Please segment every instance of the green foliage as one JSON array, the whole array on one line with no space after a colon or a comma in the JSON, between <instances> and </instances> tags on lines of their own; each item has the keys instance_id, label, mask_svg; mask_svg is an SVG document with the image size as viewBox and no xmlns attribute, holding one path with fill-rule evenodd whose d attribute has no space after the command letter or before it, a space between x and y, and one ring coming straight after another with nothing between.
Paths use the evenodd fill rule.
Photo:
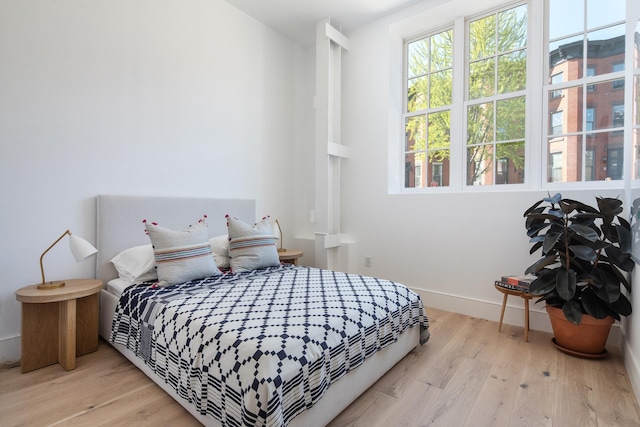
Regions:
<instances>
[{"instance_id":1,"label":"green foliage","mask_svg":"<svg viewBox=\"0 0 640 427\"><path fill-rule=\"evenodd\" d=\"M524 90L526 85L527 6L523 5L471 22L469 29L469 66L468 97L471 100ZM494 167L496 159L508 159L511 166L519 170L524 169L525 109L525 97L519 97L473 105L467 111L467 156L468 184L474 183ZM426 112L431 109L452 105L453 81L452 67L453 57L453 31L447 30L411 43L408 47L408 66L407 112L412 113ZM446 115L431 113L422 116L423 120L417 120L418 116L414 116L407 120L406 127L407 151L427 152L430 161L450 159L450 113L447 109Z\"/></svg>"},{"instance_id":2,"label":"green foliage","mask_svg":"<svg viewBox=\"0 0 640 427\"><path fill-rule=\"evenodd\" d=\"M596 198L598 208L570 199L565 199L559 193L537 202L524 213L526 230L532 244L531 255L541 249L541 257L525 271L538 277L531 283L530 291L548 304L562 309L567 319L578 325L585 313L599 319L611 316L617 319L632 313L631 304L621 290L621 286L631 293L631 285L627 277L636 265L631 256L631 224L619 215L623 212L622 200L611 198Z\"/></svg>"}]
</instances>

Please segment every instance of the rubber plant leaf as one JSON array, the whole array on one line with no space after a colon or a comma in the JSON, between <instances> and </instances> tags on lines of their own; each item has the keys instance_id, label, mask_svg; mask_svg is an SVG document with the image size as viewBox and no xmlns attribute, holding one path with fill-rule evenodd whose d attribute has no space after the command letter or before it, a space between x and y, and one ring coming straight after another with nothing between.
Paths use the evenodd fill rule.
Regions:
<instances>
[{"instance_id":1,"label":"rubber plant leaf","mask_svg":"<svg viewBox=\"0 0 640 427\"><path fill-rule=\"evenodd\" d=\"M597 256L597 252L592 248L588 246L584 245L571 245L570 249L576 257L584 260L592 262L596 260Z\"/></svg>"},{"instance_id":2,"label":"rubber plant leaf","mask_svg":"<svg viewBox=\"0 0 640 427\"><path fill-rule=\"evenodd\" d=\"M610 315L610 311L606 307L601 301L599 297L595 295L591 289L589 287L583 291L582 296L582 304L587 314L588 314L598 319L602 319Z\"/></svg>"},{"instance_id":3,"label":"rubber plant leaf","mask_svg":"<svg viewBox=\"0 0 640 427\"><path fill-rule=\"evenodd\" d=\"M582 317L582 312L581 307L579 302L574 300L569 300L562 306L562 310L567 320L577 325L581 323Z\"/></svg>"},{"instance_id":4,"label":"rubber plant leaf","mask_svg":"<svg viewBox=\"0 0 640 427\"><path fill-rule=\"evenodd\" d=\"M574 296L576 291L576 273L572 270L567 270L564 268L560 268L556 276L556 285L558 293L560 297L567 301L571 300Z\"/></svg>"},{"instance_id":5,"label":"rubber plant leaf","mask_svg":"<svg viewBox=\"0 0 640 427\"><path fill-rule=\"evenodd\" d=\"M591 227L580 224L576 224L574 223L569 226L570 229L579 235L588 240L592 242L598 240L598 236L597 232L592 229Z\"/></svg>"}]
</instances>

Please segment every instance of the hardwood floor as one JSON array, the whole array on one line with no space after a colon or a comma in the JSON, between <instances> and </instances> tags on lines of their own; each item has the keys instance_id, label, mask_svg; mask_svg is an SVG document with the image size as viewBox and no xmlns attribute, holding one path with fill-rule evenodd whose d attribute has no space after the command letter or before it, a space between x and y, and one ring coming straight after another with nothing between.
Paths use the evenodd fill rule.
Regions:
<instances>
[{"instance_id":1,"label":"hardwood floor","mask_svg":"<svg viewBox=\"0 0 640 427\"><path fill-rule=\"evenodd\" d=\"M607 358L600 360L578 359L559 352L552 346L550 334L531 330L528 343L523 342L523 328L504 325L501 333L496 330L498 323L428 308L432 338L426 345L415 349L333 421L331 427L354 426L475 426L640 426L640 409L631 389L618 349L610 347ZM0 426L94 426L199 425L185 410L108 344L100 341L99 351L77 358L77 369L67 372L57 364L24 374L17 368L0 371Z\"/></svg>"}]
</instances>

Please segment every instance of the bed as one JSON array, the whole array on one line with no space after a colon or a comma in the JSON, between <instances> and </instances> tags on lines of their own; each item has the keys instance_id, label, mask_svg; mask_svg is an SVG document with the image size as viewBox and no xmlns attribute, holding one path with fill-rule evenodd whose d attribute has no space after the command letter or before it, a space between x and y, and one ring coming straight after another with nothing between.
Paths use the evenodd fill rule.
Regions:
<instances>
[{"instance_id":1,"label":"bed","mask_svg":"<svg viewBox=\"0 0 640 427\"><path fill-rule=\"evenodd\" d=\"M182 228L201 215L207 215L207 232L212 238L227 234L227 224L223 219L228 214L252 224L256 217L254 201L235 199L177 198L100 195L97 199L97 277L106 284L101 294L100 334L204 425L264 425L323 426L329 422L416 346L429 340L428 321L419 297L403 286L379 279L292 265L278 265L242 272L228 272L211 278L194 280L166 287L157 287L150 282L139 285L123 284L111 260L124 250L150 243L141 220L148 219L176 229ZM327 315L337 310L338 299L345 314L339 316ZM259 313L269 306L270 315L261 320ZM312 335L319 330L328 331L322 337ZM325 306L314 306L310 302L318 300ZM394 314L380 316L378 309ZM372 294L371 302L364 297L367 293ZM326 323L317 323L324 316Z\"/></svg>"}]
</instances>

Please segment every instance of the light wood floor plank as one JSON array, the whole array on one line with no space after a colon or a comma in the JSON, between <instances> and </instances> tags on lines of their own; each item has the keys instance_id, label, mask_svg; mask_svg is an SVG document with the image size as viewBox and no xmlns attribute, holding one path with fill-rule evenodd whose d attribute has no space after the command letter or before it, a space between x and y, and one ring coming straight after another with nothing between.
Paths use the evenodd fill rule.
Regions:
<instances>
[{"instance_id":1,"label":"light wood floor plank","mask_svg":"<svg viewBox=\"0 0 640 427\"><path fill-rule=\"evenodd\" d=\"M562 355L549 343L549 334L536 331L529 331L529 343L521 342L520 347L526 348L527 352L526 356L513 365L520 368L522 372L519 385L516 389L514 406L509 421L506 425L512 426L535 427L551 427L553 423L553 413L556 399L557 377L558 373L557 364L557 358Z\"/></svg>"},{"instance_id":2,"label":"light wood floor plank","mask_svg":"<svg viewBox=\"0 0 640 427\"><path fill-rule=\"evenodd\" d=\"M528 343L523 341L523 328L504 324L502 332L497 332L498 323L428 308L432 337L428 343L415 349L330 423L330 427L443 426L539 426L543 427L588 426L640 426L639 407L623 365L620 350L613 348L604 360L583 360L560 353L551 343L551 335L540 331L530 331ZM109 345L101 340L98 351L78 358L76 370L67 372L57 364L21 375L19 367L0 371L0 426L104 426L199 425L183 408Z\"/></svg>"}]
</instances>

